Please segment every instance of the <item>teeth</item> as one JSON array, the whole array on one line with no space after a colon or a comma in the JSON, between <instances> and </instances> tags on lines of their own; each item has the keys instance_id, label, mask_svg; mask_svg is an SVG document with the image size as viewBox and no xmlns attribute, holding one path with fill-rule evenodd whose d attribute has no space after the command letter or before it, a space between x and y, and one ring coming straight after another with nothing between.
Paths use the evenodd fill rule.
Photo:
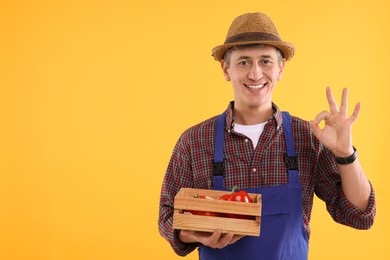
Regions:
<instances>
[{"instance_id":1,"label":"teeth","mask_svg":"<svg viewBox=\"0 0 390 260\"><path fill-rule=\"evenodd\" d=\"M246 85L247 87L253 90L257 90L263 87L264 87L265 84L261 84L261 85L252 86L248 85Z\"/></svg>"}]
</instances>

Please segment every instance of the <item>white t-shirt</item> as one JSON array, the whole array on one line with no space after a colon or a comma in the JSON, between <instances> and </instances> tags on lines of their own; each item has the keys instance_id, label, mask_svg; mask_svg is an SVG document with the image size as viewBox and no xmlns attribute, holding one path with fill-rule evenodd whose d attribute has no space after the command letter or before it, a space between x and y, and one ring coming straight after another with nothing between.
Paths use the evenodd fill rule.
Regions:
<instances>
[{"instance_id":1,"label":"white t-shirt","mask_svg":"<svg viewBox=\"0 0 390 260\"><path fill-rule=\"evenodd\" d=\"M261 135L267 122L267 121L262 123L254 125L246 125L234 124L234 131L238 133L240 133L250 138L252 142L254 149L256 148L259 138Z\"/></svg>"}]
</instances>

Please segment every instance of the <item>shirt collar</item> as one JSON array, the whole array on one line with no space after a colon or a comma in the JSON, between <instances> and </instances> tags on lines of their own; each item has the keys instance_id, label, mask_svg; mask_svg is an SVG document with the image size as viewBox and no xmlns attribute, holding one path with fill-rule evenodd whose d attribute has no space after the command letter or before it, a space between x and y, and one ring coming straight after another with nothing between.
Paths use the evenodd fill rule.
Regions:
<instances>
[{"instance_id":1,"label":"shirt collar","mask_svg":"<svg viewBox=\"0 0 390 260\"><path fill-rule=\"evenodd\" d=\"M282 114L280 110L276 104L272 103L272 108L274 112L274 113L270 119L268 119L268 123L272 122L276 123L277 130L278 129L281 127L282 123ZM227 116L226 117L226 123L227 129L229 132L232 131L233 127L234 120L233 117L234 101L231 101L228 106L228 107L226 111Z\"/></svg>"}]
</instances>

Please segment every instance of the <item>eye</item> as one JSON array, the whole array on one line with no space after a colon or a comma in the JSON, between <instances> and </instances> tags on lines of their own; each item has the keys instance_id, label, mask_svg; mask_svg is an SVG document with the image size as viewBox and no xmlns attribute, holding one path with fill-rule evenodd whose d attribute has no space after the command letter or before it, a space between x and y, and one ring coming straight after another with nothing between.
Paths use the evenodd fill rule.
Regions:
<instances>
[{"instance_id":1,"label":"eye","mask_svg":"<svg viewBox=\"0 0 390 260\"><path fill-rule=\"evenodd\" d=\"M248 61L244 60L241 61L237 64L240 66L245 66L249 64Z\"/></svg>"},{"instance_id":2,"label":"eye","mask_svg":"<svg viewBox=\"0 0 390 260\"><path fill-rule=\"evenodd\" d=\"M271 65L272 63L272 61L268 59L263 59L262 62L263 65Z\"/></svg>"}]
</instances>

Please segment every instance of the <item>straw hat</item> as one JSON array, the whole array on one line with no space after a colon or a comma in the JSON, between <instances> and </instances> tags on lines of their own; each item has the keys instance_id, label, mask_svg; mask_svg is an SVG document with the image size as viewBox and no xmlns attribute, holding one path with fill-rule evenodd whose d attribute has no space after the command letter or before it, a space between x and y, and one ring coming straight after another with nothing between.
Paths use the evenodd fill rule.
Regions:
<instances>
[{"instance_id":1,"label":"straw hat","mask_svg":"<svg viewBox=\"0 0 390 260\"><path fill-rule=\"evenodd\" d=\"M213 48L212 55L216 61L222 61L224 53L230 48L239 45L260 44L265 44L273 46L279 49L282 53L283 58L287 60L291 59L294 55L295 49L294 45L290 43L282 41L272 20L265 14L257 12L258 13L246 13L235 18L230 27L224 44Z\"/></svg>"}]
</instances>

